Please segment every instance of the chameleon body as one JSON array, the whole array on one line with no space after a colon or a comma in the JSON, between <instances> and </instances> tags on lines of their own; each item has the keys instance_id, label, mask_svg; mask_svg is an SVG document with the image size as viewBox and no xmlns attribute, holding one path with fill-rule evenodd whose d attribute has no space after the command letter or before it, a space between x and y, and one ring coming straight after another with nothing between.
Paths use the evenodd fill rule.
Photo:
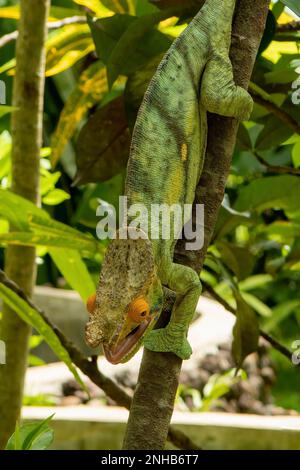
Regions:
<instances>
[{"instance_id":1,"label":"chameleon body","mask_svg":"<svg viewBox=\"0 0 300 470\"><path fill-rule=\"evenodd\" d=\"M201 174L206 150L207 134L207 112L233 117L241 120L249 118L253 104L250 95L243 89L235 85L229 54L232 19L235 7L235 0L207 0L204 6L167 52L149 86L139 111L133 134L125 191L128 198L128 205L142 204L150 211L151 204L193 204L197 184ZM170 239L151 239L125 240L121 235L109 245L103 265L95 301L89 305L90 319L86 329L86 340L92 346L96 346L102 341L107 359L114 363L127 361L143 343L149 350L163 352L172 352L184 359L188 359L192 351L187 340L188 327L193 317L201 290L201 286L198 274L190 268L173 263L174 247L183 224L181 220L173 223ZM163 329L152 329L162 309L163 301L162 286L166 286L177 293L169 324Z\"/></svg>"}]
</instances>

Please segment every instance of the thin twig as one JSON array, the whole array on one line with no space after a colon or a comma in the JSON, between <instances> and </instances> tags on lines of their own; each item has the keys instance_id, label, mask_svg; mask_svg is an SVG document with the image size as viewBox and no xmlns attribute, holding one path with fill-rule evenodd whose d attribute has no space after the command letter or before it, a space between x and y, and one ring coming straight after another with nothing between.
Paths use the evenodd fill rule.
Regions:
<instances>
[{"instance_id":1,"label":"thin twig","mask_svg":"<svg viewBox=\"0 0 300 470\"><path fill-rule=\"evenodd\" d=\"M281 33L299 31L300 29L300 21L294 21L284 24L278 24L276 30L277 33Z\"/></svg>"},{"instance_id":2,"label":"thin twig","mask_svg":"<svg viewBox=\"0 0 300 470\"><path fill-rule=\"evenodd\" d=\"M130 395L112 380L99 371L96 360L95 362L92 358L86 358L77 348L72 342L68 340L58 327L51 322L43 310L40 309L24 292L18 285L8 278L4 271L0 269L0 282L7 287L21 298L32 308L38 312L43 319L51 328L59 338L62 345L67 350L72 361L89 379L105 392L106 395L116 402L117 405L130 409L132 399ZM178 448L186 450L200 450L199 448L190 438L180 431L170 426L169 430L168 439Z\"/></svg>"},{"instance_id":3,"label":"thin twig","mask_svg":"<svg viewBox=\"0 0 300 470\"><path fill-rule=\"evenodd\" d=\"M84 24L88 21L87 20L85 16L71 16L73 17L68 17L64 19L47 23L47 26L48 30L53 30L58 29L65 26L73 24ZM14 31L5 35L0 38L0 48L4 46L13 41L17 40L18 36L18 31Z\"/></svg>"},{"instance_id":4,"label":"thin twig","mask_svg":"<svg viewBox=\"0 0 300 470\"><path fill-rule=\"evenodd\" d=\"M281 174L286 174L299 175L300 177L300 169L298 168L293 168L288 166L284 166L272 165L270 164L255 151L252 151L253 154L259 162L260 163L267 168L269 172Z\"/></svg>"},{"instance_id":5,"label":"thin twig","mask_svg":"<svg viewBox=\"0 0 300 470\"><path fill-rule=\"evenodd\" d=\"M267 333L264 330L260 329L260 336L264 338L268 342L272 345L272 347L282 354L284 356L291 361L292 353L290 350L283 345L277 340ZM224 299L207 283L203 281L202 283L208 293L219 303L228 311L234 315L236 315L235 309Z\"/></svg>"},{"instance_id":6,"label":"thin twig","mask_svg":"<svg viewBox=\"0 0 300 470\"><path fill-rule=\"evenodd\" d=\"M300 124L288 113L273 102L270 96L253 83L249 85L249 90L255 102L263 106L277 117L296 133L300 135Z\"/></svg>"}]
</instances>

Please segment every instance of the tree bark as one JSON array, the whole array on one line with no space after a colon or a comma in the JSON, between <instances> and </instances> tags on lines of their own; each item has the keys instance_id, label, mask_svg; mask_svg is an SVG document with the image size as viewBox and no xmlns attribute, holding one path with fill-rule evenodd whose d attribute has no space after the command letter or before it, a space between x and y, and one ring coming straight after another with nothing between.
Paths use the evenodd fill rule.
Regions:
<instances>
[{"instance_id":1,"label":"tree bark","mask_svg":"<svg viewBox=\"0 0 300 470\"><path fill-rule=\"evenodd\" d=\"M19 108L13 113L12 120L12 191L39 205L39 175L40 153L42 141L43 106L45 59L45 43L47 31L46 24L49 10L50 0L21 0L21 13L19 27L19 35L16 48L16 70L13 94L13 105ZM1 324L0 336L6 345L6 365L0 367L0 448L4 447L8 438L13 431L21 409L24 378L27 362L28 341L31 329L12 310L4 306ZM31 296L36 276L35 249L30 247L10 246L6 252L5 269L9 277L17 283L27 295Z\"/></svg>"},{"instance_id":2,"label":"tree bark","mask_svg":"<svg viewBox=\"0 0 300 470\"><path fill-rule=\"evenodd\" d=\"M168 429L172 415L182 361L172 354L156 353L145 349L142 362L137 385L132 404L124 442L124 449L159 450L164 449ZM176 255L176 261L193 267L197 272L201 270L216 222L220 206L224 196L226 182L229 172L239 123L234 119L209 114L208 119L209 128L207 152L203 171L195 197L195 203L205 203L205 240L203 248L199 252L185 251L183 243L178 244ZM238 0L233 27L231 54L236 84L247 88L265 26L270 0Z\"/></svg>"}]
</instances>

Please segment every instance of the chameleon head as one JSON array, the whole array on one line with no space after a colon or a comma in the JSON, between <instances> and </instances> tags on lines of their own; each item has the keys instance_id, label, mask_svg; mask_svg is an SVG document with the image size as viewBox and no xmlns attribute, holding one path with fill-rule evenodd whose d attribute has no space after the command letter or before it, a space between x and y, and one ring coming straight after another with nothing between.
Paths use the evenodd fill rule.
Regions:
<instances>
[{"instance_id":1,"label":"chameleon head","mask_svg":"<svg viewBox=\"0 0 300 470\"><path fill-rule=\"evenodd\" d=\"M107 250L102 267L99 283L96 294L88 299L87 308L91 317L86 326L86 341L92 347L96 347L102 343L106 358L113 364L128 361L138 350L146 333L152 329L161 312L163 301L163 293L160 281L157 277L151 243L140 230L126 228L128 237L124 237L124 229L122 233L118 232L116 239L111 242Z\"/></svg>"}]
</instances>

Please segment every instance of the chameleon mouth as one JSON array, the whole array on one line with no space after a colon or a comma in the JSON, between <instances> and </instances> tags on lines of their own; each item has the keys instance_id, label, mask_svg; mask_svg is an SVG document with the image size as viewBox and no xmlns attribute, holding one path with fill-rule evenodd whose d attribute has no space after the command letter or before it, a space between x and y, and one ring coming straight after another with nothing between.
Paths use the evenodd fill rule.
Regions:
<instances>
[{"instance_id":1,"label":"chameleon mouth","mask_svg":"<svg viewBox=\"0 0 300 470\"><path fill-rule=\"evenodd\" d=\"M143 335L150 324L151 323L151 319L143 322L137 327L133 330L123 339L115 345L111 347L104 345L103 349L107 360L112 364L116 364L120 363L125 356L131 351L138 341Z\"/></svg>"}]
</instances>

